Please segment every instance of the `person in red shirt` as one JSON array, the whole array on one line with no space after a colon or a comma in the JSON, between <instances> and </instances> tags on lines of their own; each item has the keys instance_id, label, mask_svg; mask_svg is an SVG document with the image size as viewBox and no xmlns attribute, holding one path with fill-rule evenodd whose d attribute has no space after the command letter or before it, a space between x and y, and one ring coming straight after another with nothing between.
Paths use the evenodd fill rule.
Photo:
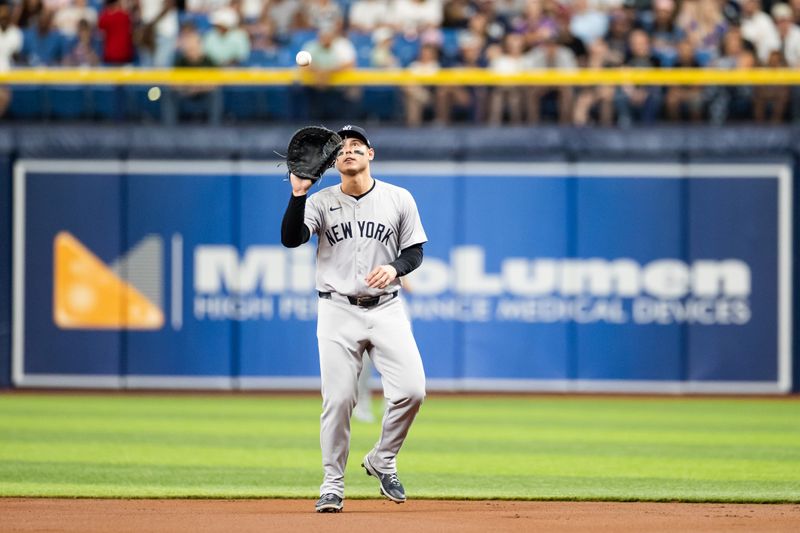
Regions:
<instances>
[{"instance_id":1,"label":"person in red shirt","mask_svg":"<svg viewBox=\"0 0 800 533\"><path fill-rule=\"evenodd\" d=\"M106 0L105 5L99 16L98 27L104 34L103 60L106 65L121 65L131 63L134 58L133 29L131 17L129 13L121 0Z\"/></svg>"}]
</instances>

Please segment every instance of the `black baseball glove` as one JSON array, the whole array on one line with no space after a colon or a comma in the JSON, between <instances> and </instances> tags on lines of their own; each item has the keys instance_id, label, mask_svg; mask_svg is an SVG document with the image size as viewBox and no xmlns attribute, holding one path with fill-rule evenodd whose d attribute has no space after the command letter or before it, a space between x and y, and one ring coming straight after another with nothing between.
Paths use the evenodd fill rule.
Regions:
<instances>
[{"instance_id":1,"label":"black baseball glove","mask_svg":"<svg viewBox=\"0 0 800 533\"><path fill-rule=\"evenodd\" d=\"M290 172L299 177L316 181L321 177L328 168L332 167L343 142L342 138L335 132L321 126L308 126L296 131L289 142L287 154L287 165Z\"/></svg>"}]
</instances>

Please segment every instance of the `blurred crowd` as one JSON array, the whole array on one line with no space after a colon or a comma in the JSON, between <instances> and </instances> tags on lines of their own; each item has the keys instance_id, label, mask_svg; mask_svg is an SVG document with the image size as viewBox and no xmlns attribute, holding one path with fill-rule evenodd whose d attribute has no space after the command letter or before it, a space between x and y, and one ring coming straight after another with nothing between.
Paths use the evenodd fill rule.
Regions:
<instances>
[{"instance_id":1,"label":"blurred crowd","mask_svg":"<svg viewBox=\"0 0 800 533\"><path fill-rule=\"evenodd\" d=\"M310 118L323 119L360 99L360 88L332 88L326 82L333 72L356 67L383 68L405 67L419 73L453 67L478 67L502 74L541 68L681 67L734 69L800 66L800 1L745 0L104 0L20 0L0 3L0 71L19 66L63 66L80 67L132 65L155 67L294 66L294 54L302 48L312 52L314 83L309 89ZM408 86L402 88L403 118L409 126L457 121L496 124L534 124L544 120L577 125L650 123L657 120L726 122L733 119L777 122L800 119L800 95L796 86L672 86L522 87ZM188 87L171 96L197 100L214 110L220 106L213 87ZM9 91L0 93L0 109L6 107Z\"/></svg>"}]
</instances>

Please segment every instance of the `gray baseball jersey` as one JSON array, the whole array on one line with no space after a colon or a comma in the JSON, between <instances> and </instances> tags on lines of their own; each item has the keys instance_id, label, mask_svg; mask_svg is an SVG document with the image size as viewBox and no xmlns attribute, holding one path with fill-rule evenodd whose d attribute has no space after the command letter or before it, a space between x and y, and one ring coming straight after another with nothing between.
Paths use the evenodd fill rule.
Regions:
<instances>
[{"instance_id":1,"label":"gray baseball jersey","mask_svg":"<svg viewBox=\"0 0 800 533\"><path fill-rule=\"evenodd\" d=\"M375 187L359 200L342 192L339 184L324 189L308 197L305 212L305 222L311 233L318 236L316 284L318 290L353 296L373 296L398 290L401 282L397 279L384 289L369 288L365 281L366 276L377 266L387 264L397 259L401 250L413 245L426 242L427 238L421 223L416 204L410 193L404 189L375 179Z\"/></svg>"},{"instance_id":2,"label":"gray baseball jersey","mask_svg":"<svg viewBox=\"0 0 800 533\"><path fill-rule=\"evenodd\" d=\"M400 298L387 297L377 304L367 308L349 303L347 296L361 297L397 293L400 287L399 279L382 289L368 288L365 278L375 267L391 263L400 255L401 250L427 241L413 197L404 189L376 180L373 189L358 200L342 192L339 183L307 197L304 220L311 233L318 236L316 285L319 291L330 295L319 300L317 330L323 403L320 432L324 477L319 494L333 493L344 497L344 474L350 446L350 418L357 399L357 382L362 369L364 352L369 352L381 378L387 403L383 418L380 438L365 459L380 473L396 473L396 457L425 396L425 377L421 357Z\"/></svg>"}]
</instances>

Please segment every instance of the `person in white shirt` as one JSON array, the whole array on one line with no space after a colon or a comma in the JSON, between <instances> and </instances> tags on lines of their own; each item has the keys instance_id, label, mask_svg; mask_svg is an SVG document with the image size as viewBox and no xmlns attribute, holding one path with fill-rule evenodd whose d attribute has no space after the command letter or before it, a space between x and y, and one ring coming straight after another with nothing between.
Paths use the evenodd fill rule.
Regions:
<instances>
[{"instance_id":1,"label":"person in white shirt","mask_svg":"<svg viewBox=\"0 0 800 533\"><path fill-rule=\"evenodd\" d=\"M526 67L533 69L548 69L573 70L577 68L577 60L572 50L558 43L557 35L553 34L540 45L526 55ZM540 119L541 105L542 98L549 94L554 94L558 102L558 114L559 122L564 125L569 124L572 118L572 106L574 98L574 89L570 86L534 86L527 89L527 100L528 122L532 124L538 123Z\"/></svg>"},{"instance_id":2,"label":"person in white shirt","mask_svg":"<svg viewBox=\"0 0 800 533\"><path fill-rule=\"evenodd\" d=\"M143 38L146 39L145 46L140 46L140 60L143 66L152 66L160 68L170 67L174 64L179 28L178 13L175 0L139 0L141 19L143 26Z\"/></svg>"},{"instance_id":3,"label":"person in white shirt","mask_svg":"<svg viewBox=\"0 0 800 533\"><path fill-rule=\"evenodd\" d=\"M306 20L311 27L318 30L329 27L335 27L341 29L343 25L343 14L342 9L336 1L332 0L307 0L304 11Z\"/></svg>"},{"instance_id":4,"label":"person in white shirt","mask_svg":"<svg viewBox=\"0 0 800 533\"><path fill-rule=\"evenodd\" d=\"M503 122L504 116L508 114L508 121L512 124L521 124L523 117L523 106L525 91L523 87L513 85L505 86L499 85L491 88L489 99L488 121L490 125L498 126ZM504 37L502 48L495 46L486 52L489 59L489 69L496 74L507 75L518 73L525 69L525 60L524 56L525 46L524 36L518 33L509 33Z\"/></svg>"},{"instance_id":5,"label":"person in white shirt","mask_svg":"<svg viewBox=\"0 0 800 533\"><path fill-rule=\"evenodd\" d=\"M348 18L350 29L356 31L363 33L369 33L388 21L388 14L389 8L387 0L356 0L349 9Z\"/></svg>"},{"instance_id":6,"label":"person in white shirt","mask_svg":"<svg viewBox=\"0 0 800 533\"><path fill-rule=\"evenodd\" d=\"M391 11L391 15L389 20L394 22L396 31L408 33L419 33L428 28L437 28L441 26L443 15L443 8L440 0L395 0Z\"/></svg>"},{"instance_id":7,"label":"person in white shirt","mask_svg":"<svg viewBox=\"0 0 800 533\"><path fill-rule=\"evenodd\" d=\"M14 62L14 56L22 50L23 38L21 30L11 23L11 7L7 4L0 4L0 72L5 72L10 70ZM0 87L0 118L4 115L11 101L11 90L7 87Z\"/></svg>"},{"instance_id":8,"label":"person in white shirt","mask_svg":"<svg viewBox=\"0 0 800 533\"><path fill-rule=\"evenodd\" d=\"M406 124L410 127L418 127L422 125L426 109L432 109L435 99L435 88L418 85L408 85L403 87L403 97L406 119ZM418 58L409 65L407 69L416 74L434 74L440 70L439 49L433 44L423 44L420 49Z\"/></svg>"},{"instance_id":9,"label":"person in white shirt","mask_svg":"<svg viewBox=\"0 0 800 533\"><path fill-rule=\"evenodd\" d=\"M594 7L586 0L573 0L571 4L572 12L569 28L571 33L580 39L587 47L596 40L604 37L608 30L609 17L608 14Z\"/></svg>"},{"instance_id":10,"label":"person in white shirt","mask_svg":"<svg viewBox=\"0 0 800 533\"><path fill-rule=\"evenodd\" d=\"M243 63L250 55L250 42L249 37L245 30L241 28L238 14L231 8L222 8L211 14L210 18L213 28L204 35L203 43L205 52L215 65L222 66L228 66Z\"/></svg>"},{"instance_id":11,"label":"person in white shirt","mask_svg":"<svg viewBox=\"0 0 800 533\"><path fill-rule=\"evenodd\" d=\"M792 9L786 4L781 3L773 5L771 12L777 28L781 44L780 49L782 52L787 65L792 68L796 68L800 66L800 28L794 22Z\"/></svg>"},{"instance_id":12,"label":"person in white shirt","mask_svg":"<svg viewBox=\"0 0 800 533\"><path fill-rule=\"evenodd\" d=\"M247 24L254 22L260 17L264 9L264 6L270 2L267 0L239 0L239 9L243 22Z\"/></svg>"},{"instance_id":13,"label":"person in white shirt","mask_svg":"<svg viewBox=\"0 0 800 533\"><path fill-rule=\"evenodd\" d=\"M92 28L96 26L98 17L97 12L93 7L87 5L87 0L75 0L69 4L59 9L55 13L53 23L56 28L66 37L73 37L77 35L79 20L87 20Z\"/></svg>"},{"instance_id":14,"label":"person in white shirt","mask_svg":"<svg viewBox=\"0 0 800 533\"><path fill-rule=\"evenodd\" d=\"M800 27L795 23L794 10L787 4L780 3L774 5L771 11L772 16L775 22L781 42L781 49L783 57L787 67L796 68L800 67ZM790 86L790 109L791 119L795 122L800 121L800 86Z\"/></svg>"},{"instance_id":15,"label":"person in white shirt","mask_svg":"<svg viewBox=\"0 0 800 533\"><path fill-rule=\"evenodd\" d=\"M271 0L265 3L264 8L269 14L269 17L274 21L277 36L281 39L289 41L291 33L300 23L302 19L302 5L301 0Z\"/></svg>"},{"instance_id":16,"label":"person in white shirt","mask_svg":"<svg viewBox=\"0 0 800 533\"><path fill-rule=\"evenodd\" d=\"M6 72L10 70L14 62L14 56L22 50L23 38L21 30L16 26L11 23L11 7L7 4L0 4L0 72Z\"/></svg>"},{"instance_id":17,"label":"person in white shirt","mask_svg":"<svg viewBox=\"0 0 800 533\"><path fill-rule=\"evenodd\" d=\"M772 51L779 49L780 45L780 40L777 29L771 17L761 10L761 4L760 0L742 0L742 7L741 31L743 38L749 41L755 46L757 57L760 63L765 65Z\"/></svg>"}]
</instances>

